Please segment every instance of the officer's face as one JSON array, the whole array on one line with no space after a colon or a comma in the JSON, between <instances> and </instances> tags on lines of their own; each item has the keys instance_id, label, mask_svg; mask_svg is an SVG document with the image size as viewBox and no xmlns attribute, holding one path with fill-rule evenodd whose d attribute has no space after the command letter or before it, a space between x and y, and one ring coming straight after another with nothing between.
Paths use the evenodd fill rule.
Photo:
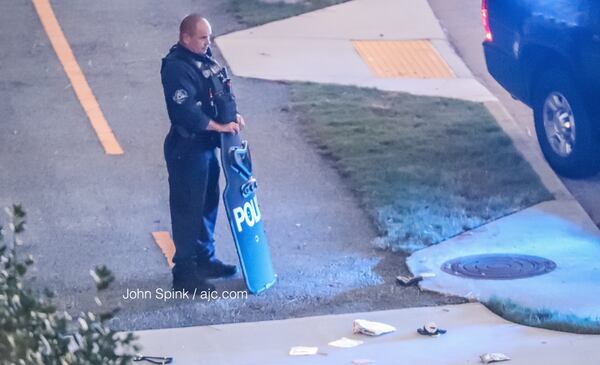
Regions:
<instances>
[{"instance_id":1,"label":"officer's face","mask_svg":"<svg viewBox=\"0 0 600 365\"><path fill-rule=\"evenodd\" d=\"M204 54L207 50L211 43L210 39L212 32L209 22L203 19L196 24L196 30L194 35L184 34L183 39L184 46L194 53L200 54Z\"/></svg>"}]
</instances>

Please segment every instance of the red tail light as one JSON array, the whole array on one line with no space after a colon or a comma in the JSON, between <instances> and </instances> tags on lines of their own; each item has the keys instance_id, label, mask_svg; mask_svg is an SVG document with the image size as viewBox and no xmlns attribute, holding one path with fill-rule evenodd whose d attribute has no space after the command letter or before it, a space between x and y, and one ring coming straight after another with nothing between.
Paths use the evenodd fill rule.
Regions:
<instances>
[{"instance_id":1,"label":"red tail light","mask_svg":"<svg viewBox=\"0 0 600 365\"><path fill-rule=\"evenodd\" d=\"M485 35L485 41L490 42L494 41L493 40L492 32L491 31L489 22L488 5L488 0L482 0L481 11L482 21L484 29Z\"/></svg>"}]
</instances>

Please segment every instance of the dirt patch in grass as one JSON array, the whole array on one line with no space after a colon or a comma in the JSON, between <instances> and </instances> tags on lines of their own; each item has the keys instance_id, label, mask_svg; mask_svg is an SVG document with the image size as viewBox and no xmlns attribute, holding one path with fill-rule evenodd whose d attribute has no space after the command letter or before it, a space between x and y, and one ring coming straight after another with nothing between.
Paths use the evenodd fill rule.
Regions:
<instances>
[{"instance_id":1,"label":"dirt patch in grass","mask_svg":"<svg viewBox=\"0 0 600 365\"><path fill-rule=\"evenodd\" d=\"M235 18L241 24L247 27L251 27L282 19L287 18L348 1L349 0L303 0L295 2L250 0L228 0L226 8Z\"/></svg>"},{"instance_id":2,"label":"dirt patch in grass","mask_svg":"<svg viewBox=\"0 0 600 365\"><path fill-rule=\"evenodd\" d=\"M353 87L302 83L292 83L292 112L296 113L306 134L322 153L329 158L375 220L381 235L375 242L378 246L396 251L411 252L432 245L506 215L552 198L539 179L484 107L477 103L442 98L418 96Z\"/></svg>"}]
</instances>

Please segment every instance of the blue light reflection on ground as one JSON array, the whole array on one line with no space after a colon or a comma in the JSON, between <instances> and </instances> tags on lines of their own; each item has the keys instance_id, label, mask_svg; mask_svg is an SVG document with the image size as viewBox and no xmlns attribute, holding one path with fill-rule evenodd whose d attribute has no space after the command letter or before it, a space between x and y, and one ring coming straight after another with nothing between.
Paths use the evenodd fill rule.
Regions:
<instances>
[{"instance_id":1,"label":"blue light reflection on ground","mask_svg":"<svg viewBox=\"0 0 600 365\"><path fill-rule=\"evenodd\" d=\"M431 290L475 298L483 302L494 296L500 299L505 299L529 308L545 308L567 314L571 313L586 317L600 317L600 236L591 222L583 221L576 205L568 201L553 201L543 203L499 220L433 247L422 250L412 255L407 262L413 272L433 271L437 277L422 281L422 287ZM446 274L439 268L446 261L457 257L489 253L511 253L541 256L554 261L558 266L552 273L524 279L495 281L467 279Z\"/></svg>"}]
</instances>

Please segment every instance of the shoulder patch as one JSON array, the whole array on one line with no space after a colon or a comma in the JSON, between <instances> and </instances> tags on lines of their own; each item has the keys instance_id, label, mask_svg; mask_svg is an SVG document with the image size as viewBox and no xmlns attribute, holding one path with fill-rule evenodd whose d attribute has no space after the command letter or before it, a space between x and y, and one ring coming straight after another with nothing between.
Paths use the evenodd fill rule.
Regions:
<instances>
[{"instance_id":1,"label":"shoulder patch","mask_svg":"<svg viewBox=\"0 0 600 365\"><path fill-rule=\"evenodd\" d=\"M188 94L186 90L184 89L179 89L175 91L172 98L175 103L180 104L181 104L188 98Z\"/></svg>"}]
</instances>

